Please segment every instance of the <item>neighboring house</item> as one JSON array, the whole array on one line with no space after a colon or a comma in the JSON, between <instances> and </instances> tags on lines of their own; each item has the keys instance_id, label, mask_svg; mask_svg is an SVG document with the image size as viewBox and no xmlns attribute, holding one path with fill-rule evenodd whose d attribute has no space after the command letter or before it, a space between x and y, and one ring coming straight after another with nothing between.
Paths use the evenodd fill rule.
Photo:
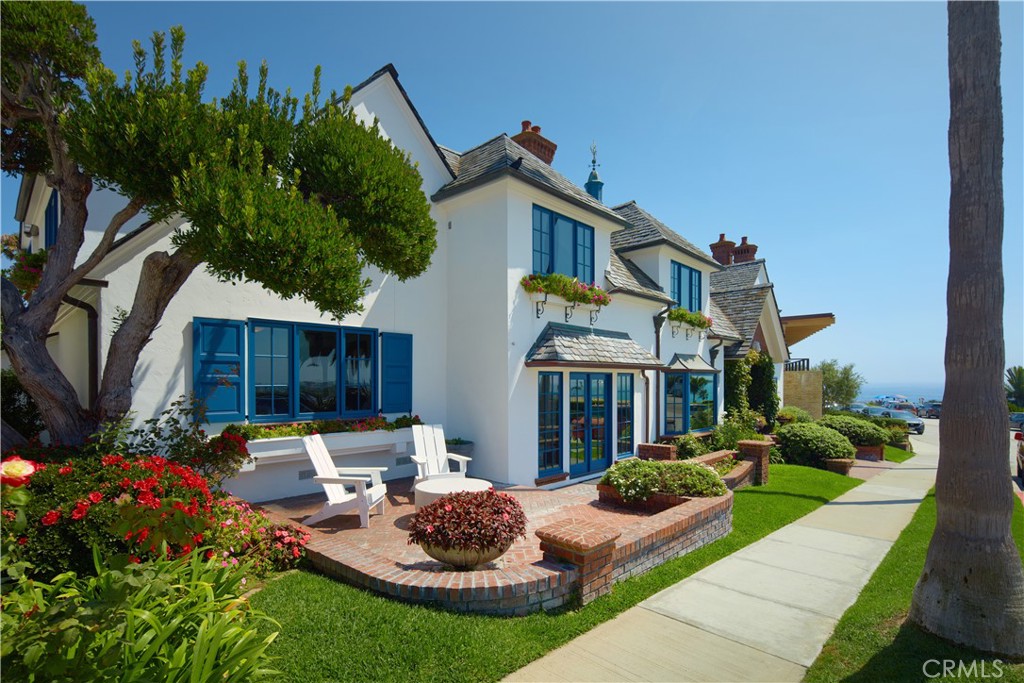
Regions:
<instances>
[{"instance_id":1,"label":"neighboring house","mask_svg":"<svg viewBox=\"0 0 1024 683\"><path fill-rule=\"evenodd\" d=\"M282 300L255 283L224 284L199 269L172 300L135 368L133 409L141 420L158 414L180 395L194 392L206 400L211 431L233 422L287 422L322 417L355 418L413 413L429 423L444 423L446 434L476 442L470 474L498 482L542 485L597 475L620 458L634 454L637 442L713 427L723 417L723 360L746 336L715 299L715 279L729 270L632 202L611 208L601 203L602 183L594 171L583 189L550 167L557 146L527 121L514 137L503 134L462 153L436 145L398 79L390 64L354 89L351 102L361 121L378 121L379 131L417 162L437 230L437 249L425 274L404 283L371 268L362 312L335 321L301 300ZM154 250L168 249L180 219L134 226L81 286L76 287L53 329L51 351L88 405L121 310L130 308L143 257ZM598 311L527 293L519 284L523 275L561 272L607 288L614 300ZM234 491L261 500L317 490L296 464L277 469L257 463L255 472L239 476ZM414 474L407 450L398 447L384 454L353 454L353 463L387 465L389 478ZM664 314L675 304L707 313L715 320L711 330L699 331L665 322ZM43 220L39 210L50 202L45 183L24 181L25 210L18 213L25 225ZM774 327L760 337L775 357ZM91 217L100 222L106 217L90 203ZM245 488L263 470L260 486Z\"/></svg>"}]
</instances>

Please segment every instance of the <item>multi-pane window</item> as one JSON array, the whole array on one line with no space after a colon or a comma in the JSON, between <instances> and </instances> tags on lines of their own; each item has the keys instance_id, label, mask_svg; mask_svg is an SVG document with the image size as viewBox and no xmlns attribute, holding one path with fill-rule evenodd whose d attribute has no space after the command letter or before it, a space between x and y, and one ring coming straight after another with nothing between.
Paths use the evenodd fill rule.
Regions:
<instances>
[{"instance_id":1,"label":"multi-pane window","mask_svg":"<svg viewBox=\"0 0 1024 683\"><path fill-rule=\"evenodd\" d=\"M344 334L344 363L343 367L344 393L343 413L348 416L363 416L372 414L374 407L374 354L376 331L352 331L346 330Z\"/></svg>"},{"instance_id":2,"label":"multi-pane window","mask_svg":"<svg viewBox=\"0 0 1024 683\"><path fill-rule=\"evenodd\" d=\"M537 274L559 273L578 278L581 282L590 283L594 281L594 228L536 205L533 208L533 272Z\"/></svg>"},{"instance_id":3,"label":"multi-pane window","mask_svg":"<svg viewBox=\"0 0 1024 683\"><path fill-rule=\"evenodd\" d=\"M633 402L633 374L618 374L617 379L617 385L616 389L617 397L617 442L616 455L622 455L633 454L633 423L634 419Z\"/></svg>"},{"instance_id":4,"label":"multi-pane window","mask_svg":"<svg viewBox=\"0 0 1024 683\"><path fill-rule=\"evenodd\" d=\"M336 330L308 329L298 328L297 333L299 370L298 375L298 413L336 413L338 404L338 371L337 367L338 345L338 335Z\"/></svg>"},{"instance_id":5,"label":"multi-pane window","mask_svg":"<svg viewBox=\"0 0 1024 683\"><path fill-rule=\"evenodd\" d=\"M710 429L716 424L716 376L711 373L665 373L665 434L677 434Z\"/></svg>"},{"instance_id":6,"label":"multi-pane window","mask_svg":"<svg viewBox=\"0 0 1024 683\"><path fill-rule=\"evenodd\" d=\"M252 373L252 384L254 388L254 414L259 417L277 417L282 418L291 416L290 401L290 379L291 337L292 331L290 325L261 324L253 324L251 336L253 364Z\"/></svg>"},{"instance_id":7,"label":"multi-pane window","mask_svg":"<svg viewBox=\"0 0 1024 683\"><path fill-rule=\"evenodd\" d=\"M561 387L562 383L562 373L541 372L539 376L538 393L538 469L541 476L562 471L561 455L562 449L561 441L562 435L561 423L562 397Z\"/></svg>"},{"instance_id":8,"label":"multi-pane window","mask_svg":"<svg viewBox=\"0 0 1024 683\"><path fill-rule=\"evenodd\" d=\"M702 310L702 291L701 272L677 262L671 261L671 270L670 292L677 305L693 312L698 312Z\"/></svg>"}]
</instances>

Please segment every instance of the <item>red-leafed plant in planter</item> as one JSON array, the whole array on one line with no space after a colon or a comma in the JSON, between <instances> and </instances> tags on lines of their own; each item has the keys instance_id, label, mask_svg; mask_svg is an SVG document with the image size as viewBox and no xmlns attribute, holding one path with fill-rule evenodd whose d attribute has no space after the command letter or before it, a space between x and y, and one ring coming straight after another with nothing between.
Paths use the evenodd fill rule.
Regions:
<instances>
[{"instance_id":1,"label":"red-leafed plant in planter","mask_svg":"<svg viewBox=\"0 0 1024 683\"><path fill-rule=\"evenodd\" d=\"M427 554L442 562L458 567L472 567L493 560L505 552L517 538L525 538L527 519L518 501L510 495L490 489L482 492L458 492L444 496L421 508L414 516L409 527L409 544L418 543Z\"/></svg>"}]
</instances>

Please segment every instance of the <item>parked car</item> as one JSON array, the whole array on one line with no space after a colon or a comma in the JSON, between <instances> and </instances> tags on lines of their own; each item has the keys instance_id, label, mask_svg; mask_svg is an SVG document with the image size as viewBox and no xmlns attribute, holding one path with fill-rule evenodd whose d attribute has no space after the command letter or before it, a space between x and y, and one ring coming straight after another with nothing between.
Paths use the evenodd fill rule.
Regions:
<instances>
[{"instance_id":1,"label":"parked car","mask_svg":"<svg viewBox=\"0 0 1024 683\"><path fill-rule=\"evenodd\" d=\"M917 407L913 404L907 401L889 401L884 404L885 407L891 410L905 411L917 415Z\"/></svg>"},{"instance_id":2,"label":"parked car","mask_svg":"<svg viewBox=\"0 0 1024 683\"><path fill-rule=\"evenodd\" d=\"M1017 476L1021 481L1022 488L1024 485L1024 433L1019 432L1014 436L1018 443L1016 455L1016 466Z\"/></svg>"},{"instance_id":3,"label":"parked car","mask_svg":"<svg viewBox=\"0 0 1024 683\"><path fill-rule=\"evenodd\" d=\"M921 405L918 411L918 415L929 418L935 418L937 419L941 417L941 402L932 401Z\"/></svg>"},{"instance_id":4,"label":"parked car","mask_svg":"<svg viewBox=\"0 0 1024 683\"><path fill-rule=\"evenodd\" d=\"M888 409L880 406L875 406L869 405L860 410L863 414L874 417L883 417Z\"/></svg>"},{"instance_id":5,"label":"parked car","mask_svg":"<svg viewBox=\"0 0 1024 683\"><path fill-rule=\"evenodd\" d=\"M1024 431L1024 412L1016 412L1009 415L1010 428L1019 431Z\"/></svg>"},{"instance_id":6,"label":"parked car","mask_svg":"<svg viewBox=\"0 0 1024 683\"><path fill-rule=\"evenodd\" d=\"M903 420L907 422L909 430L919 435L924 433L925 426L923 420L912 413L908 411L896 410L885 410L882 414L883 417L888 417Z\"/></svg>"}]
</instances>

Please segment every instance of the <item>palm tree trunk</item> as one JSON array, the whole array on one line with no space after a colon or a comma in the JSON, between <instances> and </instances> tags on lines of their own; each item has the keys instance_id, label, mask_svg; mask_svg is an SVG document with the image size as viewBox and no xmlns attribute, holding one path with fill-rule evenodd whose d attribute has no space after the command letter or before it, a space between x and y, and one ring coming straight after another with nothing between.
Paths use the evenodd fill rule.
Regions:
<instances>
[{"instance_id":1,"label":"palm tree trunk","mask_svg":"<svg viewBox=\"0 0 1024 683\"><path fill-rule=\"evenodd\" d=\"M1004 364L1002 243L1003 225L1002 159L1003 138L1000 81L1000 51L999 8L996 2L949 2L948 7L950 102L949 151L951 178L949 237L950 259L947 293L948 326L945 353L946 382L940 433L940 456L936 486L938 517L922 574L915 588L909 618L925 630L952 641L998 655L1024 658L1024 568L1010 533L1013 498L1008 456L1009 440L1002 376Z\"/></svg>"}]
</instances>

